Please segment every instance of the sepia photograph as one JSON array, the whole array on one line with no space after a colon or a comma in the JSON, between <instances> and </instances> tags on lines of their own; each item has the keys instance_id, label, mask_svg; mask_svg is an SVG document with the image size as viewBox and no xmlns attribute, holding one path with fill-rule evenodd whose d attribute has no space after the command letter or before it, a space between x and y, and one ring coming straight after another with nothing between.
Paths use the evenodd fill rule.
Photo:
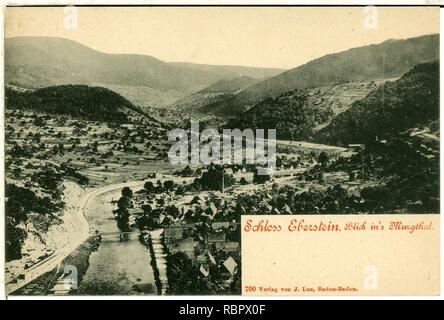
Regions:
<instances>
[{"instance_id":1,"label":"sepia photograph","mask_svg":"<svg viewBox=\"0 0 444 320\"><path fill-rule=\"evenodd\" d=\"M243 231L281 231L273 222L255 216L298 216L289 223L294 234L314 228L328 232L338 231L341 225L328 220L315 224L300 218L317 216L440 215L440 140L439 7L341 6L326 7L208 6L34 6L8 6L5 10L4 38L5 290L9 296L102 296L243 295L243 253L251 247L243 248ZM242 226L243 216L249 215L248 225Z\"/></svg>"}]
</instances>

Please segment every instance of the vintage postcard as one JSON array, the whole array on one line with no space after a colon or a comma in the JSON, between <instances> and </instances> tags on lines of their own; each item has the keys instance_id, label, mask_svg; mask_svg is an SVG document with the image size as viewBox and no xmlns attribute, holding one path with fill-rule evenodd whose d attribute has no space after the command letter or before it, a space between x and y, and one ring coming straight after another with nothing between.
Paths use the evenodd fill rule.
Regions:
<instances>
[{"instance_id":1,"label":"vintage postcard","mask_svg":"<svg viewBox=\"0 0 444 320\"><path fill-rule=\"evenodd\" d=\"M250 296L337 295L436 295L440 293L440 157L439 6L396 7L358 6L351 7L187 6L50 6L30 7L8 6L5 10L4 69L4 167L5 292L7 296L245 295Z\"/></svg>"}]
</instances>

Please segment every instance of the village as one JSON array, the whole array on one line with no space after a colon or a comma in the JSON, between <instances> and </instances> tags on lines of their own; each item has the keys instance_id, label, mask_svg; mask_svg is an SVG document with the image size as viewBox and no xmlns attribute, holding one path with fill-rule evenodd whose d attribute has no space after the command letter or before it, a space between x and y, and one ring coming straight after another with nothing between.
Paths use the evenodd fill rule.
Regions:
<instances>
[{"instance_id":1,"label":"village","mask_svg":"<svg viewBox=\"0 0 444 320\"><path fill-rule=\"evenodd\" d=\"M241 252L240 219L243 214L296 214L289 206L276 204L277 199L275 194L277 186L293 185L300 182L299 174L303 173L317 165L319 161L326 161L329 153L332 157L347 150L343 148L331 148L328 153L321 150L307 150L301 152L301 143L294 146L285 146L285 153L281 151L278 158L279 167L269 175L258 175L258 169L253 165L229 165L211 164L207 166L188 166L168 174L157 172L152 173L140 191L134 192L129 188L123 188L119 199L114 199L116 220L122 232L127 232L133 228L139 229L144 242L152 254L157 277L156 285L161 293L176 294L183 292L205 292L213 294L232 294L240 290ZM182 283L184 274L180 275L180 270L188 270L189 283ZM353 150L348 150L349 154L354 154ZM254 196L260 194L261 200Z\"/></svg>"},{"instance_id":2,"label":"village","mask_svg":"<svg viewBox=\"0 0 444 320\"><path fill-rule=\"evenodd\" d=\"M246 214L298 214L392 212L402 212L406 210L434 210L439 200L412 198L403 206L395 194L391 192L392 200L381 197L387 187L379 168L393 165L398 161L393 151L402 148L402 154L410 150L412 161L422 161L430 172L434 172L438 140L426 130L416 129L401 134L397 140L379 140L370 145L353 144L343 147L330 146L301 141L277 140L276 165L268 174L258 174L259 167L248 163L224 165L219 163L191 165L174 165L168 161L168 152L172 144L167 139L168 132L174 126L132 113L127 123L115 123L76 119L65 116L18 109L7 109L8 123L6 129L6 182L9 189L16 193L12 200L25 192L31 191L32 204L47 208L38 213L34 208L18 221L9 221L8 232L16 242L11 259L21 258L22 267L10 266L9 281L15 281L30 268L51 258L59 248L49 246L43 251L35 252L20 250L26 236L20 233L27 221L38 221L35 228L43 231L55 221L62 219L64 210L63 187L69 181L87 192L109 185L140 180L144 187L134 192L128 186L122 189L122 196L113 200L115 221L121 233L121 241L127 241L124 235L137 229L141 241L150 253L159 294L201 293L216 294L234 294L240 291L241 259L240 218ZM14 208L27 212L29 208Z\"/></svg>"}]
</instances>

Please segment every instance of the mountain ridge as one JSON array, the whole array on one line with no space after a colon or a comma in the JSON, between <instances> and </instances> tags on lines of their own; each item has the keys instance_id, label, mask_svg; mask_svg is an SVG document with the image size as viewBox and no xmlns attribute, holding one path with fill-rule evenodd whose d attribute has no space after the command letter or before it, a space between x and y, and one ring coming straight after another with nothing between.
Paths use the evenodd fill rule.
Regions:
<instances>
[{"instance_id":1,"label":"mountain ridge","mask_svg":"<svg viewBox=\"0 0 444 320\"><path fill-rule=\"evenodd\" d=\"M231 77L238 77L245 76L257 79L271 77L283 72L287 69L269 67L271 68L263 67L244 66L238 65L225 65L227 64L219 65L215 65L195 63L183 62L168 62L168 64L179 66L187 67L199 70L213 71L218 72L226 72Z\"/></svg>"},{"instance_id":2,"label":"mountain ridge","mask_svg":"<svg viewBox=\"0 0 444 320\"><path fill-rule=\"evenodd\" d=\"M392 39L376 44L349 49L341 52L329 54L310 61L302 65L260 82L245 89L229 99L215 104L210 105L203 109L204 112L233 116L267 97L276 96L295 89L304 89L343 83L353 81L362 81L380 78L392 78L400 76L413 66L418 64L435 60L439 57L439 34L433 34L407 39Z\"/></svg>"},{"instance_id":3,"label":"mountain ridge","mask_svg":"<svg viewBox=\"0 0 444 320\"><path fill-rule=\"evenodd\" d=\"M232 97L241 90L255 83L260 80L245 76L241 76L230 80L224 79L219 80L208 86L190 95L180 98L168 107L171 109L193 112L200 112L201 108L212 103L217 103Z\"/></svg>"},{"instance_id":4,"label":"mountain ridge","mask_svg":"<svg viewBox=\"0 0 444 320\"><path fill-rule=\"evenodd\" d=\"M55 37L13 37L5 39L5 82L29 88L38 88L51 85L72 84L80 84L91 85L95 83L104 83L116 85L146 86L160 91L177 90L185 94L199 90L221 79L238 76L238 74L224 70L225 66L217 66L211 67L217 71L205 70L198 66L193 67L189 66L176 65L165 62L149 55L135 54L123 54L105 53L91 48L73 40ZM250 70L250 67L235 67L244 70ZM259 72L262 68L253 68L254 72ZM232 65L226 68L234 68Z\"/></svg>"}]
</instances>

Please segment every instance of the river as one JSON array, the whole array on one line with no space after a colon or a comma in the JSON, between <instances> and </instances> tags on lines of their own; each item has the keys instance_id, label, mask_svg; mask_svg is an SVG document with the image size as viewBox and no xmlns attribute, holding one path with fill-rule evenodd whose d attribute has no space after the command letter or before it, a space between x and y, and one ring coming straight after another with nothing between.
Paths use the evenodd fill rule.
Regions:
<instances>
[{"instance_id":1,"label":"river","mask_svg":"<svg viewBox=\"0 0 444 320\"><path fill-rule=\"evenodd\" d=\"M134 229L121 240L121 233L119 229L112 213L114 206L110 201L119 199L122 190L118 189L98 195L90 200L84 210L85 216L89 224L99 231L102 236L102 241L97 251L92 253L89 261L90 265L80 285L79 289L86 288L88 293L105 294L111 295L116 294L135 295L139 294L148 295L157 293L153 271L151 265L151 258L148 250L138 239L139 233L137 229Z\"/></svg>"}]
</instances>

